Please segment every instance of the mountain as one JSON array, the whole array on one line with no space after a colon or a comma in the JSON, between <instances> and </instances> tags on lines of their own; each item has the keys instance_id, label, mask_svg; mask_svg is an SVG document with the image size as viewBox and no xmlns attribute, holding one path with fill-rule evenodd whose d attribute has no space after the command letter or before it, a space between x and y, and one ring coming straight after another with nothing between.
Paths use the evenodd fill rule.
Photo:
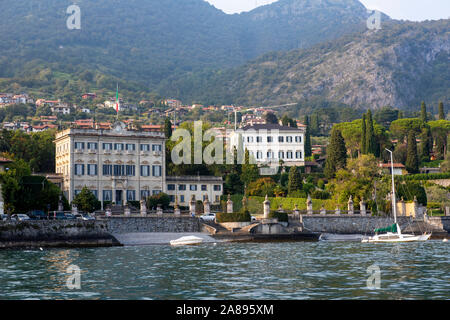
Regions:
<instances>
[{"instance_id":1,"label":"mountain","mask_svg":"<svg viewBox=\"0 0 450 320\"><path fill-rule=\"evenodd\" d=\"M202 0L82 0L76 1L81 11L81 30L70 30L65 26L69 15L66 11L71 2L56 0L1 0L0 5L0 78L0 89L38 87L41 92L54 92L58 95L74 91L77 86L87 90L106 87L112 90L117 80L135 81L131 87L148 88L152 89L169 76L180 76L188 72L237 66L270 51L287 50L310 47L320 42L339 38L343 35L363 29L368 15L364 6L358 0L282 0L246 13L228 15Z\"/></svg>"},{"instance_id":2,"label":"mountain","mask_svg":"<svg viewBox=\"0 0 450 320\"><path fill-rule=\"evenodd\" d=\"M261 57L240 67L212 72L194 73L184 78L170 79L164 82L160 92L175 92L186 101L196 100L211 103L232 103L248 105L277 105L317 99L342 103L355 108L377 108L388 105L395 107L414 109L423 101L436 105L441 100L448 105L450 98L450 20L444 20L418 23L389 21L382 24L382 29L377 31L369 30L357 33L307 49L265 54Z\"/></svg>"}]
</instances>

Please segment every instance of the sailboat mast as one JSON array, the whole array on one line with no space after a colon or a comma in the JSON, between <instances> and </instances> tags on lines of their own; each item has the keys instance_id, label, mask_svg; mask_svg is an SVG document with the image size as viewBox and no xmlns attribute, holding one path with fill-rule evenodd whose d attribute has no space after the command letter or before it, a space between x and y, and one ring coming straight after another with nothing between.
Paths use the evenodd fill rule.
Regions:
<instances>
[{"instance_id":1,"label":"sailboat mast","mask_svg":"<svg viewBox=\"0 0 450 320\"><path fill-rule=\"evenodd\" d=\"M396 199L395 190L394 173L393 154L393 152L387 149L386 150L390 152L391 160L391 166L392 184L392 199L393 203L394 221L396 225L397 223L397 210Z\"/></svg>"}]
</instances>

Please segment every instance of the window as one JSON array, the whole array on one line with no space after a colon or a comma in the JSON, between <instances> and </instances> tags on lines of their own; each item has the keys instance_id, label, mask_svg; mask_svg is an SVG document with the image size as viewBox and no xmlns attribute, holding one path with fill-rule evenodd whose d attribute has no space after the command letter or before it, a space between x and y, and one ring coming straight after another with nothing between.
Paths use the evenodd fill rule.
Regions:
<instances>
[{"instance_id":1,"label":"window","mask_svg":"<svg viewBox=\"0 0 450 320\"><path fill-rule=\"evenodd\" d=\"M75 149L78 150L84 150L85 145L84 142L75 142Z\"/></svg>"},{"instance_id":2,"label":"window","mask_svg":"<svg viewBox=\"0 0 450 320\"><path fill-rule=\"evenodd\" d=\"M103 190L103 201L112 201L112 190Z\"/></svg>"},{"instance_id":3,"label":"window","mask_svg":"<svg viewBox=\"0 0 450 320\"><path fill-rule=\"evenodd\" d=\"M75 164L75 175L84 175L84 164Z\"/></svg>"},{"instance_id":4,"label":"window","mask_svg":"<svg viewBox=\"0 0 450 320\"><path fill-rule=\"evenodd\" d=\"M293 139L292 136L287 136L286 139L287 144L288 143L292 143Z\"/></svg>"},{"instance_id":5,"label":"window","mask_svg":"<svg viewBox=\"0 0 450 320\"><path fill-rule=\"evenodd\" d=\"M175 189L175 184L168 184L168 190L170 191L174 191Z\"/></svg>"},{"instance_id":6,"label":"window","mask_svg":"<svg viewBox=\"0 0 450 320\"><path fill-rule=\"evenodd\" d=\"M114 176L125 176L125 165L114 165L113 168L113 172Z\"/></svg>"},{"instance_id":7,"label":"window","mask_svg":"<svg viewBox=\"0 0 450 320\"><path fill-rule=\"evenodd\" d=\"M148 198L150 195L150 191L148 190L141 190L141 198L142 200Z\"/></svg>"},{"instance_id":8,"label":"window","mask_svg":"<svg viewBox=\"0 0 450 320\"><path fill-rule=\"evenodd\" d=\"M150 145L148 144L141 144L140 146L140 150L143 151L150 151Z\"/></svg>"},{"instance_id":9,"label":"window","mask_svg":"<svg viewBox=\"0 0 450 320\"><path fill-rule=\"evenodd\" d=\"M155 165L153 166L152 167L152 175L155 177L160 177L162 173L161 167L162 168L160 165Z\"/></svg>"},{"instance_id":10,"label":"window","mask_svg":"<svg viewBox=\"0 0 450 320\"><path fill-rule=\"evenodd\" d=\"M302 157L302 152L300 151L296 151L296 159L301 159Z\"/></svg>"},{"instance_id":11,"label":"window","mask_svg":"<svg viewBox=\"0 0 450 320\"><path fill-rule=\"evenodd\" d=\"M284 141L284 137L283 136L279 136L278 138L278 142L283 143Z\"/></svg>"},{"instance_id":12,"label":"window","mask_svg":"<svg viewBox=\"0 0 450 320\"><path fill-rule=\"evenodd\" d=\"M175 196L173 195L169 195L170 202L175 202Z\"/></svg>"},{"instance_id":13,"label":"window","mask_svg":"<svg viewBox=\"0 0 450 320\"><path fill-rule=\"evenodd\" d=\"M186 185L182 184L181 185L180 183L179 188L178 190L181 191L185 191L186 189Z\"/></svg>"},{"instance_id":14,"label":"window","mask_svg":"<svg viewBox=\"0 0 450 320\"><path fill-rule=\"evenodd\" d=\"M114 146L114 150L120 151L124 150L124 144L120 143L115 143Z\"/></svg>"},{"instance_id":15,"label":"window","mask_svg":"<svg viewBox=\"0 0 450 320\"><path fill-rule=\"evenodd\" d=\"M201 185L201 191L207 191L207 185Z\"/></svg>"},{"instance_id":16,"label":"window","mask_svg":"<svg viewBox=\"0 0 450 320\"><path fill-rule=\"evenodd\" d=\"M88 164L87 167L87 174L93 176L98 174L97 170L97 165L95 164Z\"/></svg>"},{"instance_id":17,"label":"window","mask_svg":"<svg viewBox=\"0 0 450 320\"><path fill-rule=\"evenodd\" d=\"M215 198L215 202L217 202L215 203L220 202L220 196L216 195Z\"/></svg>"},{"instance_id":18,"label":"window","mask_svg":"<svg viewBox=\"0 0 450 320\"><path fill-rule=\"evenodd\" d=\"M152 195L157 195L161 193L161 190L152 190Z\"/></svg>"},{"instance_id":19,"label":"window","mask_svg":"<svg viewBox=\"0 0 450 320\"><path fill-rule=\"evenodd\" d=\"M103 150L108 151L112 150L112 143L103 143Z\"/></svg>"},{"instance_id":20,"label":"window","mask_svg":"<svg viewBox=\"0 0 450 320\"><path fill-rule=\"evenodd\" d=\"M141 176L145 176L146 177L150 176L150 166L146 165L141 165Z\"/></svg>"},{"instance_id":21,"label":"window","mask_svg":"<svg viewBox=\"0 0 450 320\"><path fill-rule=\"evenodd\" d=\"M284 159L284 152L282 151L280 151L278 155L279 160L280 159Z\"/></svg>"},{"instance_id":22,"label":"window","mask_svg":"<svg viewBox=\"0 0 450 320\"><path fill-rule=\"evenodd\" d=\"M273 137L272 136L268 136L267 138L267 142L270 143L274 142L273 141Z\"/></svg>"},{"instance_id":23,"label":"window","mask_svg":"<svg viewBox=\"0 0 450 320\"><path fill-rule=\"evenodd\" d=\"M154 143L152 146L152 151L154 151L161 152L162 150L162 145L158 144L155 145Z\"/></svg>"},{"instance_id":24,"label":"window","mask_svg":"<svg viewBox=\"0 0 450 320\"><path fill-rule=\"evenodd\" d=\"M135 151L135 144L126 144L126 150L129 151Z\"/></svg>"},{"instance_id":25,"label":"window","mask_svg":"<svg viewBox=\"0 0 450 320\"><path fill-rule=\"evenodd\" d=\"M103 175L106 176L111 176L112 174L112 165L103 165Z\"/></svg>"},{"instance_id":26,"label":"window","mask_svg":"<svg viewBox=\"0 0 450 320\"><path fill-rule=\"evenodd\" d=\"M129 176L135 176L135 165L126 165L126 175Z\"/></svg>"},{"instance_id":27,"label":"window","mask_svg":"<svg viewBox=\"0 0 450 320\"><path fill-rule=\"evenodd\" d=\"M185 202L185 198L184 195L180 195L180 202L183 203Z\"/></svg>"},{"instance_id":28,"label":"window","mask_svg":"<svg viewBox=\"0 0 450 320\"><path fill-rule=\"evenodd\" d=\"M292 151L288 151L286 152L287 158L288 159L293 159L293 152Z\"/></svg>"},{"instance_id":29,"label":"window","mask_svg":"<svg viewBox=\"0 0 450 320\"><path fill-rule=\"evenodd\" d=\"M126 194L127 198L127 201L135 201L135 192L136 194L135 190L127 190Z\"/></svg>"},{"instance_id":30,"label":"window","mask_svg":"<svg viewBox=\"0 0 450 320\"><path fill-rule=\"evenodd\" d=\"M92 194L98 199L98 191L96 190L91 190Z\"/></svg>"},{"instance_id":31,"label":"window","mask_svg":"<svg viewBox=\"0 0 450 320\"><path fill-rule=\"evenodd\" d=\"M96 150L98 149L98 145L97 143L89 142L88 141L87 146L88 150Z\"/></svg>"},{"instance_id":32,"label":"window","mask_svg":"<svg viewBox=\"0 0 450 320\"><path fill-rule=\"evenodd\" d=\"M274 157L274 152L269 150L267 153L267 158L269 159L273 159Z\"/></svg>"},{"instance_id":33,"label":"window","mask_svg":"<svg viewBox=\"0 0 450 320\"><path fill-rule=\"evenodd\" d=\"M262 159L262 152L261 151L257 151L256 156L257 159Z\"/></svg>"},{"instance_id":34,"label":"window","mask_svg":"<svg viewBox=\"0 0 450 320\"><path fill-rule=\"evenodd\" d=\"M262 137L261 136L257 136L256 138L256 142L259 143L263 142L262 141Z\"/></svg>"},{"instance_id":35,"label":"window","mask_svg":"<svg viewBox=\"0 0 450 320\"><path fill-rule=\"evenodd\" d=\"M203 195L203 201L205 201L207 197L207 195Z\"/></svg>"},{"instance_id":36,"label":"window","mask_svg":"<svg viewBox=\"0 0 450 320\"><path fill-rule=\"evenodd\" d=\"M253 137L249 136L248 138L247 136L247 142L249 143L253 143Z\"/></svg>"},{"instance_id":37,"label":"window","mask_svg":"<svg viewBox=\"0 0 450 320\"><path fill-rule=\"evenodd\" d=\"M221 191L222 186L220 185L214 185L214 191Z\"/></svg>"},{"instance_id":38,"label":"window","mask_svg":"<svg viewBox=\"0 0 450 320\"><path fill-rule=\"evenodd\" d=\"M190 187L190 191L197 191L197 185L192 185L191 183Z\"/></svg>"},{"instance_id":39,"label":"window","mask_svg":"<svg viewBox=\"0 0 450 320\"><path fill-rule=\"evenodd\" d=\"M301 143L302 141L302 137L300 136L296 136L295 139L296 144L297 143Z\"/></svg>"},{"instance_id":40,"label":"window","mask_svg":"<svg viewBox=\"0 0 450 320\"><path fill-rule=\"evenodd\" d=\"M82 190L74 190L74 193L75 197L82 192L80 191Z\"/></svg>"}]
</instances>

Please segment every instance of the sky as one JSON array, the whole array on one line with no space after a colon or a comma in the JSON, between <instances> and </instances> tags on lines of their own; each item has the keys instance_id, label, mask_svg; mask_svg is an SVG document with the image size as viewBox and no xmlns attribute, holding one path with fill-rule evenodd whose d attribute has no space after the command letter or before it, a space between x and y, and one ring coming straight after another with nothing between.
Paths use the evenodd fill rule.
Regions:
<instances>
[{"instance_id":1,"label":"sky","mask_svg":"<svg viewBox=\"0 0 450 320\"><path fill-rule=\"evenodd\" d=\"M369 9L381 11L394 19L403 20L419 21L445 19L450 18L450 0L359 0ZM217 8L222 10L227 13L239 13L245 11L249 11L257 7L277 1L275 0L206 0Z\"/></svg>"}]
</instances>

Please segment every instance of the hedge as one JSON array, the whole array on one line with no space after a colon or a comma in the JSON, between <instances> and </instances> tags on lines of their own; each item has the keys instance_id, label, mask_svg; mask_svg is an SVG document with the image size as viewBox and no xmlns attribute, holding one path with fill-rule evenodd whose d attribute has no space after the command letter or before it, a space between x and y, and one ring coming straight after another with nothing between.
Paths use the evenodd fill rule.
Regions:
<instances>
[{"instance_id":1,"label":"hedge","mask_svg":"<svg viewBox=\"0 0 450 320\"><path fill-rule=\"evenodd\" d=\"M279 220L277 221L284 222L288 222L288 213L284 212L275 211L271 211L269 215L269 218L273 219L275 218Z\"/></svg>"},{"instance_id":2,"label":"hedge","mask_svg":"<svg viewBox=\"0 0 450 320\"><path fill-rule=\"evenodd\" d=\"M412 181L431 180L450 179L450 171L449 173L445 173L425 174L417 174L400 176L396 176L395 179L399 181Z\"/></svg>"},{"instance_id":3,"label":"hedge","mask_svg":"<svg viewBox=\"0 0 450 320\"><path fill-rule=\"evenodd\" d=\"M219 223L234 222L251 222L251 216L248 210L243 211L230 213L222 212L216 214L216 219Z\"/></svg>"}]
</instances>

